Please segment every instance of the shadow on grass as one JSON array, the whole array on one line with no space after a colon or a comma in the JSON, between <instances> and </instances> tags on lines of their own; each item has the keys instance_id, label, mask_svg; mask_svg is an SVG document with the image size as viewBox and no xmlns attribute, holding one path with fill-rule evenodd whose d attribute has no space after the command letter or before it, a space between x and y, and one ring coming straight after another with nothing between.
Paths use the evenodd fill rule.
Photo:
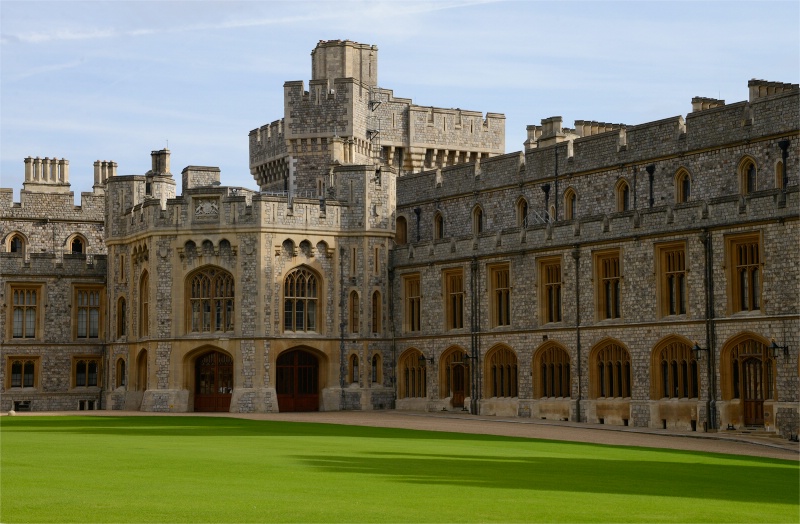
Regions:
<instances>
[{"instance_id":1,"label":"shadow on grass","mask_svg":"<svg viewBox=\"0 0 800 524\"><path fill-rule=\"evenodd\" d=\"M798 473L796 468L778 468L736 465L647 461L628 461L586 458L508 457L486 455L456 456L389 452L366 454L360 456L330 455L323 457L311 455L293 457L307 465L329 473L382 476L413 484L448 485L467 487L511 489L677 497L758 503L800 504L800 495L797 489Z\"/></svg>"}]
</instances>

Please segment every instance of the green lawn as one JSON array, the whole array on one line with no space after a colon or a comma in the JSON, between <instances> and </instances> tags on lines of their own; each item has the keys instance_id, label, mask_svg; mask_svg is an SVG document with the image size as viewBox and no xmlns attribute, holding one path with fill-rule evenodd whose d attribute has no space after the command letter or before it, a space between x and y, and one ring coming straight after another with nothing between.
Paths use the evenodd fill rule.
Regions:
<instances>
[{"instance_id":1,"label":"green lawn","mask_svg":"<svg viewBox=\"0 0 800 524\"><path fill-rule=\"evenodd\" d=\"M797 462L714 454L438 432L201 417L3 417L0 426L0 520L5 522L530 522L535 521L676 522L797 522L800 514L799 466Z\"/></svg>"}]
</instances>

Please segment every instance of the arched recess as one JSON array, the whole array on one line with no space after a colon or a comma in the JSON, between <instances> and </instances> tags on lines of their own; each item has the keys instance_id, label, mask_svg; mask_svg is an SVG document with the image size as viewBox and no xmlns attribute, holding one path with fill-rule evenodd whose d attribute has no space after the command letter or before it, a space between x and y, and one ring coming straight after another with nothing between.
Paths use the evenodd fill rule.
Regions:
<instances>
[{"instance_id":1,"label":"arched recess","mask_svg":"<svg viewBox=\"0 0 800 524\"><path fill-rule=\"evenodd\" d=\"M616 202L616 211L621 212L631 210L631 196L630 187L627 181L623 178L618 181L615 186Z\"/></svg>"},{"instance_id":2,"label":"arched recess","mask_svg":"<svg viewBox=\"0 0 800 524\"><path fill-rule=\"evenodd\" d=\"M288 272L284 278L284 284L282 288L283 312L283 332L320 332L322 327L318 323L318 319L322 318L321 309L324 299L322 295L324 288L322 278L317 272L307 265L301 265Z\"/></svg>"},{"instance_id":3,"label":"arched recess","mask_svg":"<svg viewBox=\"0 0 800 524\"><path fill-rule=\"evenodd\" d=\"M325 356L317 351L307 347L296 347L284 351L277 356L275 368L275 381L279 412L303 412L319 410L319 392L324 386L321 379L325 374L326 368Z\"/></svg>"},{"instance_id":4,"label":"arched recess","mask_svg":"<svg viewBox=\"0 0 800 524\"><path fill-rule=\"evenodd\" d=\"M184 387L190 392L190 404L195 412L229 412L234 382L234 360L231 354L215 346L205 345L188 352L183 358L183 377Z\"/></svg>"},{"instance_id":5,"label":"arched recess","mask_svg":"<svg viewBox=\"0 0 800 524\"><path fill-rule=\"evenodd\" d=\"M426 377L426 365L427 361L421 360L422 354L417 348L410 348L402 353L398 362L399 379L398 398L423 398L427 396Z\"/></svg>"},{"instance_id":6,"label":"arched recess","mask_svg":"<svg viewBox=\"0 0 800 524\"><path fill-rule=\"evenodd\" d=\"M740 195L747 195L757 191L758 187L757 172L757 165L754 159L750 156L746 154L740 161L737 168L737 171L739 182Z\"/></svg>"},{"instance_id":7,"label":"arched recess","mask_svg":"<svg viewBox=\"0 0 800 524\"><path fill-rule=\"evenodd\" d=\"M149 273L145 269L140 276L139 287L139 313L138 317L139 335L141 337L145 337L149 335Z\"/></svg>"},{"instance_id":8,"label":"arched recess","mask_svg":"<svg viewBox=\"0 0 800 524\"><path fill-rule=\"evenodd\" d=\"M382 356L377 352L372 355L371 360L371 365L370 376L372 384L383 384Z\"/></svg>"},{"instance_id":9,"label":"arched recess","mask_svg":"<svg viewBox=\"0 0 800 524\"><path fill-rule=\"evenodd\" d=\"M115 370L115 388L125 387L127 384L127 370L126 361L124 357L120 357L116 359Z\"/></svg>"},{"instance_id":10,"label":"arched recess","mask_svg":"<svg viewBox=\"0 0 800 524\"><path fill-rule=\"evenodd\" d=\"M146 349L142 349L137 356L136 361L136 374L135 391L144 391L148 389L148 352Z\"/></svg>"},{"instance_id":11,"label":"arched recess","mask_svg":"<svg viewBox=\"0 0 800 524\"><path fill-rule=\"evenodd\" d=\"M22 232L14 231L7 235L4 242L5 246L5 251L9 253L15 253L25 255L28 244L28 239Z\"/></svg>"},{"instance_id":12,"label":"arched recess","mask_svg":"<svg viewBox=\"0 0 800 524\"><path fill-rule=\"evenodd\" d=\"M699 398L699 382L700 378L698 361L691 351L693 343L686 338L678 335L670 335L659 341L654 347L651 353L650 372L650 398L654 400L669 398Z\"/></svg>"},{"instance_id":13,"label":"arched recess","mask_svg":"<svg viewBox=\"0 0 800 524\"><path fill-rule=\"evenodd\" d=\"M469 368L469 360L465 349L459 346L452 346L443 352L440 358L439 375L439 392L441 398L451 397L453 407L464 407L465 397L471 397L471 388Z\"/></svg>"},{"instance_id":14,"label":"arched recess","mask_svg":"<svg viewBox=\"0 0 800 524\"><path fill-rule=\"evenodd\" d=\"M498 344L488 351L485 358L485 372L484 376L485 392L485 397L510 398L518 397L518 362L516 353L509 347L503 344Z\"/></svg>"},{"instance_id":15,"label":"arched recess","mask_svg":"<svg viewBox=\"0 0 800 524\"><path fill-rule=\"evenodd\" d=\"M775 166L775 188L780 189L784 189L784 175L783 171L784 165L782 160L777 160Z\"/></svg>"},{"instance_id":16,"label":"arched recess","mask_svg":"<svg viewBox=\"0 0 800 524\"><path fill-rule=\"evenodd\" d=\"M589 388L590 398L631 398L631 366L630 353L624 345L616 339L606 338L597 343L589 353Z\"/></svg>"},{"instance_id":17,"label":"arched recess","mask_svg":"<svg viewBox=\"0 0 800 524\"><path fill-rule=\"evenodd\" d=\"M684 203L688 202L691 196L691 176L689 172L686 168L681 167L676 173L674 178L675 190L675 203Z\"/></svg>"},{"instance_id":18,"label":"arched recess","mask_svg":"<svg viewBox=\"0 0 800 524\"><path fill-rule=\"evenodd\" d=\"M441 212L437 211L434 216L433 225L433 240L440 240L444 238L444 218Z\"/></svg>"},{"instance_id":19,"label":"arched recess","mask_svg":"<svg viewBox=\"0 0 800 524\"><path fill-rule=\"evenodd\" d=\"M398 216L396 220L396 224L395 243L398 245L403 245L407 244L408 240L408 236L407 219L403 216Z\"/></svg>"},{"instance_id":20,"label":"arched recess","mask_svg":"<svg viewBox=\"0 0 800 524\"><path fill-rule=\"evenodd\" d=\"M477 235L483 233L485 227L484 222L484 213L482 207L477 203L472 210L472 231L473 235Z\"/></svg>"},{"instance_id":21,"label":"arched recess","mask_svg":"<svg viewBox=\"0 0 800 524\"><path fill-rule=\"evenodd\" d=\"M776 364L769 348L770 342L765 338L752 332L743 332L732 337L723 345L720 355L720 372L722 399L728 401L740 400L741 418L745 425L764 425L764 401L777 399L776 380Z\"/></svg>"},{"instance_id":22,"label":"arched recess","mask_svg":"<svg viewBox=\"0 0 800 524\"><path fill-rule=\"evenodd\" d=\"M515 205L516 213L516 221L518 227L527 227L528 206L528 202L523 196L519 196L517 200Z\"/></svg>"},{"instance_id":23,"label":"arched recess","mask_svg":"<svg viewBox=\"0 0 800 524\"><path fill-rule=\"evenodd\" d=\"M65 252L71 254L86 254L88 251L88 241L82 234L78 233L74 233L67 238L64 245Z\"/></svg>"},{"instance_id":24,"label":"arched recess","mask_svg":"<svg viewBox=\"0 0 800 524\"><path fill-rule=\"evenodd\" d=\"M577 194L573 187L569 187L564 193L564 216L565 220L572 220L577 218Z\"/></svg>"},{"instance_id":25,"label":"arched recess","mask_svg":"<svg viewBox=\"0 0 800 524\"><path fill-rule=\"evenodd\" d=\"M532 361L532 370L534 398L571 398L571 360L568 350L562 345L553 341L548 341L540 346L534 354Z\"/></svg>"}]
</instances>

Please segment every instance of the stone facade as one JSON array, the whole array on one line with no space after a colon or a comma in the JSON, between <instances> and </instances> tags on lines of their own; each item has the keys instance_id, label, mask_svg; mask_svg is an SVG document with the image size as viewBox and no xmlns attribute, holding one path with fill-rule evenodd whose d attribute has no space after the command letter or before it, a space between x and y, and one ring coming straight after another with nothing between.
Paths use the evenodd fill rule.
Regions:
<instances>
[{"instance_id":1,"label":"stone facade","mask_svg":"<svg viewBox=\"0 0 800 524\"><path fill-rule=\"evenodd\" d=\"M377 86L377 47L345 41L320 42L312 54L312 79L307 92L302 82L285 83L284 118L250 132L250 167L260 191L222 186L219 168L193 165L182 170L179 195L168 150L152 151L152 169L142 175L117 176L114 162L96 162L94 190L73 207L66 160L25 159L26 185L17 204L8 189L0 192L3 357L1 409L126 409L174 412L213 410L271 412L287 409L381 409L462 410L474 413L696 430L757 425L785 435L798 434L800 315L798 253L798 85L752 80L749 101L734 103L696 97L691 114L633 126L582 120L565 129L559 116L529 127L524 151L504 155L504 116L417 106ZM102 291L96 337L78 337L82 290ZM79 373L79 361L100 363L96 384ZM35 290L37 306L16 305L15 296ZM36 322L28 337L28 314Z\"/></svg>"}]
</instances>

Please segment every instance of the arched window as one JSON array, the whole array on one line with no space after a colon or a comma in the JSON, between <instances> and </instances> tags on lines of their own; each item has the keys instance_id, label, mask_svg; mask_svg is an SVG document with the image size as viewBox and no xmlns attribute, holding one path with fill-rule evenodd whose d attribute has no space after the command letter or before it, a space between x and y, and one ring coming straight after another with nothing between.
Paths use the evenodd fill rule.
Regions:
<instances>
[{"instance_id":1,"label":"arched window","mask_svg":"<svg viewBox=\"0 0 800 524\"><path fill-rule=\"evenodd\" d=\"M675 338L671 338L660 344L653 351L651 367L651 399L672 398L698 398L699 390L699 382L698 367L696 359L692 354L691 347L684 341Z\"/></svg>"},{"instance_id":2,"label":"arched window","mask_svg":"<svg viewBox=\"0 0 800 524\"><path fill-rule=\"evenodd\" d=\"M483 232L484 228L484 221L483 212L482 208L478 205L473 209L472 216L472 229L473 235L477 235Z\"/></svg>"},{"instance_id":3,"label":"arched window","mask_svg":"<svg viewBox=\"0 0 800 524\"><path fill-rule=\"evenodd\" d=\"M350 295L349 306L350 320L350 333L358 333L360 325L360 303L358 293L355 291L351 291Z\"/></svg>"},{"instance_id":4,"label":"arched window","mask_svg":"<svg viewBox=\"0 0 800 524\"><path fill-rule=\"evenodd\" d=\"M137 358L136 377L136 382L135 386L137 391L145 391L148 387L148 356L146 350L142 350Z\"/></svg>"},{"instance_id":5,"label":"arched window","mask_svg":"<svg viewBox=\"0 0 800 524\"><path fill-rule=\"evenodd\" d=\"M628 351L621 346L612 342L606 342L593 352L590 370L590 387L593 398L629 398L631 394L631 376L630 357Z\"/></svg>"},{"instance_id":6,"label":"arched window","mask_svg":"<svg viewBox=\"0 0 800 524\"><path fill-rule=\"evenodd\" d=\"M616 186L616 194L617 210L618 212L629 211L631 207L630 190L628 183L624 180L620 180Z\"/></svg>"},{"instance_id":7,"label":"arched window","mask_svg":"<svg viewBox=\"0 0 800 524\"><path fill-rule=\"evenodd\" d=\"M359 383L359 359L358 355L353 354L350 358L350 374L349 378L350 383Z\"/></svg>"},{"instance_id":8,"label":"arched window","mask_svg":"<svg viewBox=\"0 0 800 524\"><path fill-rule=\"evenodd\" d=\"M76 235L71 239L70 246L70 253L75 254L85 254L85 242L80 236Z\"/></svg>"},{"instance_id":9,"label":"arched window","mask_svg":"<svg viewBox=\"0 0 800 524\"><path fill-rule=\"evenodd\" d=\"M437 212L434 217L434 229L433 236L434 240L441 240L444 236L444 221L443 217L441 213Z\"/></svg>"},{"instance_id":10,"label":"arched window","mask_svg":"<svg viewBox=\"0 0 800 524\"><path fill-rule=\"evenodd\" d=\"M378 384L382 383L382 368L381 359L380 355L376 353L372 356L371 363L371 380L373 384Z\"/></svg>"},{"instance_id":11,"label":"arched window","mask_svg":"<svg viewBox=\"0 0 800 524\"><path fill-rule=\"evenodd\" d=\"M396 221L396 226L395 243L398 245L404 245L408 242L407 237L407 222L405 217L399 216Z\"/></svg>"},{"instance_id":12,"label":"arched window","mask_svg":"<svg viewBox=\"0 0 800 524\"><path fill-rule=\"evenodd\" d=\"M504 346L501 346L489 352L486 358L487 394L488 397L504 397L509 398L518 397L518 367L516 354L511 349Z\"/></svg>"},{"instance_id":13,"label":"arched window","mask_svg":"<svg viewBox=\"0 0 800 524\"><path fill-rule=\"evenodd\" d=\"M534 398L571 398L571 390L570 357L566 350L552 343L538 350L533 360Z\"/></svg>"},{"instance_id":14,"label":"arched window","mask_svg":"<svg viewBox=\"0 0 800 524\"><path fill-rule=\"evenodd\" d=\"M755 161L751 158L747 157L740 162L739 170L740 190L740 195L747 195L757 191L757 170Z\"/></svg>"},{"instance_id":15,"label":"arched window","mask_svg":"<svg viewBox=\"0 0 800 524\"><path fill-rule=\"evenodd\" d=\"M426 361L421 359L422 354L419 350L413 349L409 349L401 356L398 367L400 376L399 379L399 398L423 398L427 396L426 389Z\"/></svg>"},{"instance_id":16,"label":"arched window","mask_svg":"<svg viewBox=\"0 0 800 524\"><path fill-rule=\"evenodd\" d=\"M148 274L145 270L141 275L139 290L139 337L149 336L149 278Z\"/></svg>"},{"instance_id":17,"label":"arched window","mask_svg":"<svg viewBox=\"0 0 800 524\"><path fill-rule=\"evenodd\" d=\"M213 267L206 267L195 272L187 278L187 284L189 297L187 311L189 332L197 332L234 331L234 303L235 289L233 276L225 270Z\"/></svg>"},{"instance_id":18,"label":"arched window","mask_svg":"<svg viewBox=\"0 0 800 524\"><path fill-rule=\"evenodd\" d=\"M691 192L691 179L689 173L684 169L680 169L675 176L675 203L685 203L689 201Z\"/></svg>"},{"instance_id":19,"label":"arched window","mask_svg":"<svg viewBox=\"0 0 800 524\"><path fill-rule=\"evenodd\" d=\"M775 188L780 189L784 189L784 172L783 174L784 165L782 160L780 160L776 163L775 170Z\"/></svg>"},{"instance_id":20,"label":"arched window","mask_svg":"<svg viewBox=\"0 0 800 524\"><path fill-rule=\"evenodd\" d=\"M565 220L572 220L576 218L577 212L577 197L576 193L573 188L568 188L564 194L564 208Z\"/></svg>"},{"instance_id":21,"label":"arched window","mask_svg":"<svg viewBox=\"0 0 800 524\"><path fill-rule=\"evenodd\" d=\"M286 277L284 283L284 331L291 332L309 332L318 331L316 322L319 304L318 297L318 278L309 268L301 267L290 272Z\"/></svg>"},{"instance_id":22,"label":"arched window","mask_svg":"<svg viewBox=\"0 0 800 524\"><path fill-rule=\"evenodd\" d=\"M372 295L371 313L372 319L371 328L373 334L379 334L381 331L381 296L379 291L374 291Z\"/></svg>"},{"instance_id":23,"label":"arched window","mask_svg":"<svg viewBox=\"0 0 800 524\"><path fill-rule=\"evenodd\" d=\"M10 238L7 251L13 253L24 253L25 245L24 239L20 234L15 234Z\"/></svg>"},{"instance_id":24,"label":"arched window","mask_svg":"<svg viewBox=\"0 0 800 524\"><path fill-rule=\"evenodd\" d=\"M35 387L35 375L36 361L32 359L14 359L10 361L11 377L9 386L12 388L31 388Z\"/></svg>"},{"instance_id":25,"label":"arched window","mask_svg":"<svg viewBox=\"0 0 800 524\"><path fill-rule=\"evenodd\" d=\"M517 220L517 227L526 227L527 225L528 205L527 201L524 197L520 197L517 202L516 210Z\"/></svg>"},{"instance_id":26,"label":"arched window","mask_svg":"<svg viewBox=\"0 0 800 524\"><path fill-rule=\"evenodd\" d=\"M118 299L117 310L117 339L126 335L127 314L126 307L126 302L125 298L121 297Z\"/></svg>"},{"instance_id":27,"label":"arched window","mask_svg":"<svg viewBox=\"0 0 800 524\"><path fill-rule=\"evenodd\" d=\"M126 367L126 361L122 358L118 358L116 364L116 387L122 387L126 386L127 382Z\"/></svg>"}]
</instances>

